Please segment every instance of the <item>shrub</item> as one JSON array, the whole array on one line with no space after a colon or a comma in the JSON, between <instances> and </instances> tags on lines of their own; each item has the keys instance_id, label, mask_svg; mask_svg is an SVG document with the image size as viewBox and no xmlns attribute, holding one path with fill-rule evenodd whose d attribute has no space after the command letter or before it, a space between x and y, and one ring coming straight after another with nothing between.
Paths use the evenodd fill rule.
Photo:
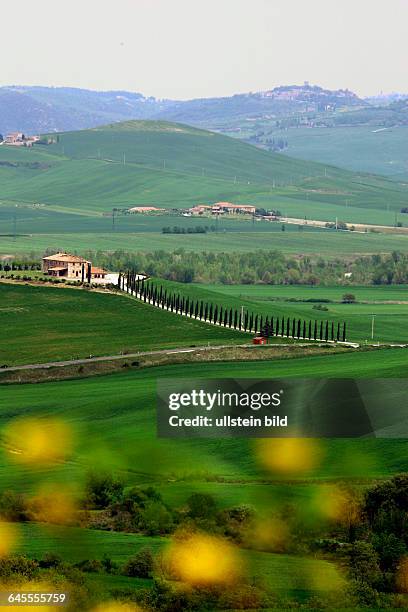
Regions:
<instances>
[{"instance_id":1,"label":"shrub","mask_svg":"<svg viewBox=\"0 0 408 612\"><path fill-rule=\"evenodd\" d=\"M23 521L27 520L27 511L26 504L24 496L18 493L11 491L4 491L0 497L0 515L5 519L9 521Z\"/></svg>"},{"instance_id":2,"label":"shrub","mask_svg":"<svg viewBox=\"0 0 408 612\"><path fill-rule=\"evenodd\" d=\"M112 476L108 474L89 474L86 485L86 500L87 504L97 509L103 509L122 498L124 487L123 483L117 480Z\"/></svg>"},{"instance_id":3,"label":"shrub","mask_svg":"<svg viewBox=\"0 0 408 612\"><path fill-rule=\"evenodd\" d=\"M342 296L342 303L349 304L356 303L356 296L353 294L351 293L347 293Z\"/></svg>"},{"instance_id":4,"label":"shrub","mask_svg":"<svg viewBox=\"0 0 408 612\"><path fill-rule=\"evenodd\" d=\"M0 557L0 578L9 578L17 575L29 580L33 578L36 573L39 566L38 562L21 555L21 556Z\"/></svg>"},{"instance_id":5,"label":"shrub","mask_svg":"<svg viewBox=\"0 0 408 612\"><path fill-rule=\"evenodd\" d=\"M124 575L132 577L146 578L150 578L152 574L154 567L154 558L151 550L147 548L143 548L135 555L127 561L123 568L122 573Z\"/></svg>"},{"instance_id":6,"label":"shrub","mask_svg":"<svg viewBox=\"0 0 408 612\"><path fill-rule=\"evenodd\" d=\"M44 554L43 558L39 561L39 567L44 569L55 568L61 566L62 562L62 558L59 556L51 552L49 552Z\"/></svg>"}]
</instances>

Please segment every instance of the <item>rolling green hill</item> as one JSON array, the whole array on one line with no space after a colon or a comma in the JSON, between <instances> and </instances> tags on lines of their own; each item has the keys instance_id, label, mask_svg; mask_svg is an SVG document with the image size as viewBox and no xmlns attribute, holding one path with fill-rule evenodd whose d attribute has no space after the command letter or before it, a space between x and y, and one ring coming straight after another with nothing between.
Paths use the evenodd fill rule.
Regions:
<instances>
[{"instance_id":1,"label":"rolling green hill","mask_svg":"<svg viewBox=\"0 0 408 612\"><path fill-rule=\"evenodd\" d=\"M167 348L212 343L222 344L241 340L248 336L230 330L205 324L154 308L123 296L87 292L75 289L8 285L0 282L0 321L3 326L13 330L11 337L3 335L0 341L0 364L11 364L32 363L94 356L163 348Z\"/></svg>"},{"instance_id":2,"label":"rolling green hill","mask_svg":"<svg viewBox=\"0 0 408 612\"><path fill-rule=\"evenodd\" d=\"M57 142L47 146L38 145L32 150L18 150L4 146L0 147L0 173L3 204L44 204L51 208L84 214L97 214L110 211L114 207L152 204L161 207L185 207L200 202L212 202L223 199L253 203L270 208L276 205L293 215L294 209L286 210L291 203L296 203L296 213L311 218L327 210L327 218L331 218L343 211L345 216L355 208L361 221L370 221L370 211L390 211L389 224L394 211L406 204L408 189L405 185L370 175L360 175L333 167L325 167L317 163L291 159L284 155L270 153L234 139L182 125L163 122L132 121L89 130L53 135ZM320 205L320 210L315 210L314 204Z\"/></svg>"}]
</instances>

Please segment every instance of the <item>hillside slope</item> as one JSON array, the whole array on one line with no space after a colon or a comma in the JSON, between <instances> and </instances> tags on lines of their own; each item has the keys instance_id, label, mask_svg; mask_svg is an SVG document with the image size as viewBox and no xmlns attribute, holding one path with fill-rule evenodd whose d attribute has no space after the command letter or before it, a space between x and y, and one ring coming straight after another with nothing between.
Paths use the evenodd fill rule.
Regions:
<instances>
[{"instance_id":1,"label":"hillside slope","mask_svg":"<svg viewBox=\"0 0 408 612\"><path fill-rule=\"evenodd\" d=\"M113 207L125 208L137 205L154 205L167 208L182 208L201 202L211 203L220 200L251 203L267 208L278 208L291 214L321 219L338 217L347 220L373 222L370 211L389 211L389 224L394 223L394 211L398 212L408 201L408 187L404 184L367 174L359 174L329 166L293 159L281 154L270 153L232 138L179 124L147 121L131 121L88 130L53 135L54 144L36 146L31 150L0 145L0 175L3 205L41 205L83 214L98 214L111 211Z\"/></svg>"}]
</instances>

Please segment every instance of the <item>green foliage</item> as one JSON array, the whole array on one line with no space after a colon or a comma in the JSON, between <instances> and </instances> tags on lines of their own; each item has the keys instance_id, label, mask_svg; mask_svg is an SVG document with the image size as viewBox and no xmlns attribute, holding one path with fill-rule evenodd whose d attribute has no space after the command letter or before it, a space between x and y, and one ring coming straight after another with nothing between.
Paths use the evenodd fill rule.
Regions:
<instances>
[{"instance_id":1,"label":"green foliage","mask_svg":"<svg viewBox=\"0 0 408 612\"><path fill-rule=\"evenodd\" d=\"M125 576L144 578L151 578L154 567L154 557L152 551L148 548L142 548L132 557L127 561L123 567L122 572Z\"/></svg>"},{"instance_id":2,"label":"green foliage","mask_svg":"<svg viewBox=\"0 0 408 612\"><path fill-rule=\"evenodd\" d=\"M4 556L0 556L0 577L3 579L7 579L20 577L30 581L36 574L39 566L37 562L22 555L17 555L8 557Z\"/></svg>"},{"instance_id":3,"label":"green foliage","mask_svg":"<svg viewBox=\"0 0 408 612\"><path fill-rule=\"evenodd\" d=\"M102 509L122 498L124 488L124 484L109 474L92 473L88 475L85 491L86 497L85 501L91 508Z\"/></svg>"}]
</instances>

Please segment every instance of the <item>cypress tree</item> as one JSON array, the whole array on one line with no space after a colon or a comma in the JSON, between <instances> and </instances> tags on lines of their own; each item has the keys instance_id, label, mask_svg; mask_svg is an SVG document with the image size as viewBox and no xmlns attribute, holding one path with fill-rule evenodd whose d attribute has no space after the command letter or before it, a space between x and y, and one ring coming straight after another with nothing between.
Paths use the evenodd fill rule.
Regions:
<instances>
[{"instance_id":1,"label":"cypress tree","mask_svg":"<svg viewBox=\"0 0 408 612\"><path fill-rule=\"evenodd\" d=\"M343 326L343 342L347 341L346 340L346 324L344 321Z\"/></svg>"},{"instance_id":2,"label":"cypress tree","mask_svg":"<svg viewBox=\"0 0 408 612\"><path fill-rule=\"evenodd\" d=\"M336 337L338 342L340 339L340 322L338 322L337 329L337 335Z\"/></svg>"},{"instance_id":3,"label":"cypress tree","mask_svg":"<svg viewBox=\"0 0 408 612\"><path fill-rule=\"evenodd\" d=\"M329 337L329 323L330 322L326 321L325 332L325 341L328 341Z\"/></svg>"},{"instance_id":4,"label":"cypress tree","mask_svg":"<svg viewBox=\"0 0 408 612\"><path fill-rule=\"evenodd\" d=\"M304 340L306 337L306 322L307 321L303 320L303 329L302 336Z\"/></svg>"},{"instance_id":5,"label":"cypress tree","mask_svg":"<svg viewBox=\"0 0 408 612\"><path fill-rule=\"evenodd\" d=\"M199 306L198 299L195 304L194 312L194 316L196 320L198 318L199 310Z\"/></svg>"},{"instance_id":6,"label":"cypress tree","mask_svg":"<svg viewBox=\"0 0 408 612\"><path fill-rule=\"evenodd\" d=\"M239 314L239 318L238 329L241 330L242 328L242 311L240 310Z\"/></svg>"},{"instance_id":7,"label":"cypress tree","mask_svg":"<svg viewBox=\"0 0 408 612\"><path fill-rule=\"evenodd\" d=\"M279 319L277 316L276 320L275 331L275 336L278 336L279 334L280 328L279 323Z\"/></svg>"},{"instance_id":8,"label":"cypress tree","mask_svg":"<svg viewBox=\"0 0 408 612\"><path fill-rule=\"evenodd\" d=\"M229 328L231 328L233 323L233 313L232 308L230 308L229 315Z\"/></svg>"},{"instance_id":9,"label":"cypress tree","mask_svg":"<svg viewBox=\"0 0 408 612\"><path fill-rule=\"evenodd\" d=\"M281 337L283 337L285 332L285 321L283 316L282 315L281 324Z\"/></svg>"},{"instance_id":10,"label":"cypress tree","mask_svg":"<svg viewBox=\"0 0 408 612\"><path fill-rule=\"evenodd\" d=\"M228 326L228 312L227 308L225 308L224 313L223 326L226 327Z\"/></svg>"},{"instance_id":11,"label":"cypress tree","mask_svg":"<svg viewBox=\"0 0 408 612\"><path fill-rule=\"evenodd\" d=\"M216 304L214 307L213 316L213 321L215 325L218 321L218 307Z\"/></svg>"},{"instance_id":12,"label":"cypress tree","mask_svg":"<svg viewBox=\"0 0 408 612\"><path fill-rule=\"evenodd\" d=\"M297 339L299 339L301 334L301 321L299 318L297 325Z\"/></svg>"},{"instance_id":13,"label":"cypress tree","mask_svg":"<svg viewBox=\"0 0 408 612\"><path fill-rule=\"evenodd\" d=\"M238 319L238 314L236 308L234 311L234 329L237 329Z\"/></svg>"},{"instance_id":14,"label":"cypress tree","mask_svg":"<svg viewBox=\"0 0 408 612\"><path fill-rule=\"evenodd\" d=\"M292 323L292 337L294 340L295 336L295 328L296 324L295 322L295 318L293 318Z\"/></svg>"},{"instance_id":15,"label":"cypress tree","mask_svg":"<svg viewBox=\"0 0 408 612\"><path fill-rule=\"evenodd\" d=\"M224 310L222 306L220 306L218 322L221 327L223 323L224 314Z\"/></svg>"},{"instance_id":16,"label":"cypress tree","mask_svg":"<svg viewBox=\"0 0 408 612\"><path fill-rule=\"evenodd\" d=\"M263 321L263 317L261 314L260 318L260 322L259 327L260 333L263 333L263 328L264 324Z\"/></svg>"},{"instance_id":17,"label":"cypress tree","mask_svg":"<svg viewBox=\"0 0 408 612\"><path fill-rule=\"evenodd\" d=\"M199 312L199 319L202 320L203 316L204 308L203 303L204 302L200 301Z\"/></svg>"},{"instance_id":18,"label":"cypress tree","mask_svg":"<svg viewBox=\"0 0 408 612\"><path fill-rule=\"evenodd\" d=\"M258 331L258 314L255 315L254 326L254 330L256 334Z\"/></svg>"},{"instance_id":19,"label":"cypress tree","mask_svg":"<svg viewBox=\"0 0 408 612\"><path fill-rule=\"evenodd\" d=\"M314 340L317 340L317 322L315 319L314 326L314 331L313 336Z\"/></svg>"},{"instance_id":20,"label":"cypress tree","mask_svg":"<svg viewBox=\"0 0 408 612\"><path fill-rule=\"evenodd\" d=\"M331 340L334 340L334 322L332 322L331 329Z\"/></svg>"},{"instance_id":21,"label":"cypress tree","mask_svg":"<svg viewBox=\"0 0 408 612\"><path fill-rule=\"evenodd\" d=\"M323 321L321 321L320 324L320 335L319 339L322 340L323 340Z\"/></svg>"},{"instance_id":22,"label":"cypress tree","mask_svg":"<svg viewBox=\"0 0 408 612\"><path fill-rule=\"evenodd\" d=\"M310 340L312 337L312 329L311 320L309 320L308 331L308 339Z\"/></svg>"},{"instance_id":23,"label":"cypress tree","mask_svg":"<svg viewBox=\"0 0 408 612\"><path fill-rule=\"evenodd\" d=\"M212 322L213 316L213 305L211 302L210 304L208 316L210 322Z\"/></svg>"},{"instance_id":24,"label":"cypress tree","mask_svg":"<svg viewBox=\"0 0 408 612\"><path fill-rule=\"evenodd\" d=\"M289 338L290 334L290 321L289 317L287 317L286 326L286 337Z\"/></svg>"}]
</instances>

